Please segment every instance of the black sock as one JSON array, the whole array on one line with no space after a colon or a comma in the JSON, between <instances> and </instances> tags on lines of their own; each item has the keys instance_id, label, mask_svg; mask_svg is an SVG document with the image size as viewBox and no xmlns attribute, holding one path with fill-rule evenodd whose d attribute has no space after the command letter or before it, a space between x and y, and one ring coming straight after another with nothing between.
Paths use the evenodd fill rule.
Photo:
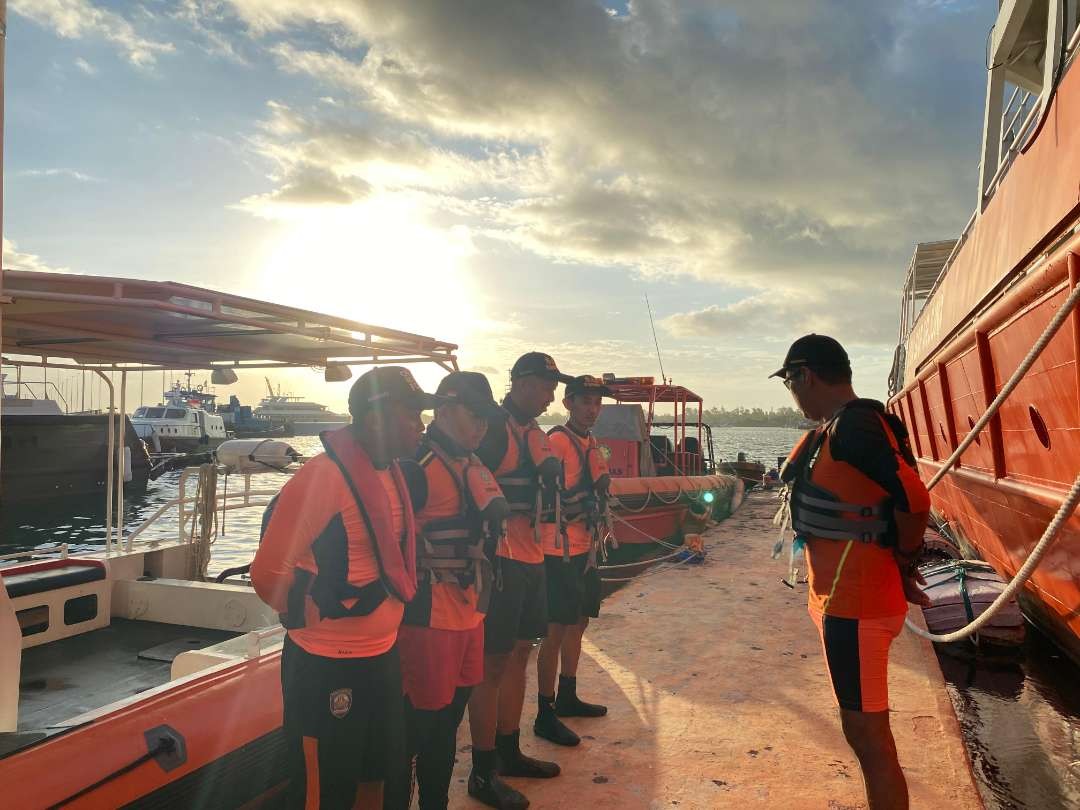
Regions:
<instances>
[{"instance_id":1,"label":"black sock","mask_svg":"<svg viewBox=\"0 0 1080 810\"><path fill-rule=\"evenodd\" d=\"M560 675L559 678L559 685L558 690L560 694L565 694L569 697L576 697L576 676Z\"/></svg>"},{"instance_id":2,"label":"black sock","mask_svg":"<svg viewBox=\"0 0 1080 810\"><path fill-rule=\"evenodd\" d=\"M546 696L542 694L538 694L538 715L543 716L554 713L554 696Z\"/></svg>"},{"instance_id":3,"label":"black sock","mask_svg":"<svg viewBox=\"0 0 1080 810\"><path fill-rule=\"evenodd\" d=\"M486 776L494 772L496 765L496 754L494 749L488 750L478 749L474 747L472 751L473 769L476 773L481 775Z\"/></svg>"},{"instance_id":4,"label":"black sock","mask_svg":"<svg viewBox=\"0 0 1080 810\"><path fill-rule=\"evenodd\" d=\"M520 756L520 744L519 739L520 733L520 729L507 733L497 733L496 738L496 749L503 759L513 758Z\"/></svg>"}]
</instances>

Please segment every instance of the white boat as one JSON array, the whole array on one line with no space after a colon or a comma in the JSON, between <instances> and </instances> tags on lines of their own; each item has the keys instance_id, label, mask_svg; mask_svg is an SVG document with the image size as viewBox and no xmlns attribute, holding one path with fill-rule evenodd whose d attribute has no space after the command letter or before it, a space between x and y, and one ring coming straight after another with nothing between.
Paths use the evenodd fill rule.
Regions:
<instances>
[{"instance_id":1,"label":"white boat","mask_svg":"<svg viewBox=\"0 0 1080 810\"><path fill-rule=\"evenodd\" d=\"M307 435L316 435L324 430L334 428L349 421L349 416L331 411L324 405L303 399L302 397L282 394L279 386L276 393L272 386L270 380L266 378L268 393L254 410L254 415L258 418L268 419L274 428L282 428L290 435L300 436Z\"/></svg>"},{"instance_id":2,"label":"white boat","mask_svg":"<svg viewBox=\"0 0 1080 810\"><path fill-rule=\"evenodd\" d=\"M172 388L164 394L165 402L156 406L142 406L136 409L131 420L137 434L153 453L186 453L213 449L226 440L227 436L224 420L214 409L215 395L205 392L202 385L196 388L185 388L177 381Z\"/></svg>"}]
</instances>

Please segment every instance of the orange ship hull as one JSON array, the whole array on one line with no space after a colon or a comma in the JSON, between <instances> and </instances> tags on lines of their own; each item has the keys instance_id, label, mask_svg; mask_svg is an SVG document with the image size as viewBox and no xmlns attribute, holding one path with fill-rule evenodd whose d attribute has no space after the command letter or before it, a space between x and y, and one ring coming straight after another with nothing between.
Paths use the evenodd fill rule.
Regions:
<instances>
[{"instance_id":1,"label":"orange ship hull","mask_svg":"<svg viewBox=\"0 0 1080 810\"><path fill-rule=\"evenodd\" d=\"M1072 290L1080 283L1080 197L1080 71L1072 64L1058 85L1041 124L1019 150L1000 184L975 218L901 345L897 361L903 364L903 381L888 406L908 426L923 479L932 477L1005 385ZM1075 309L991 422L932 493L933 506L967 554L982 557L1006 578L1011 578L1027 558L1062 501L1080 468L1080 311ZM1080 518L1074 513L1025 587L1024 607L1076 661L1080 661Z\"/></svg>"}]
</instances>

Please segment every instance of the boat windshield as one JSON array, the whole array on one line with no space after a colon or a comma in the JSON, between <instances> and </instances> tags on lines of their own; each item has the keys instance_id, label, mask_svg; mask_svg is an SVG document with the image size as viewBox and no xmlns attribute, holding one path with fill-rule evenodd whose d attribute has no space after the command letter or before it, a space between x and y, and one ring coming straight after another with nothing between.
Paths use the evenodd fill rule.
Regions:
<instances>
[{"instance_id":1,"label":"boat windshield","mask_svg":"<svg viewBox=\"0 0 1080 810\"><path fill-rule=\"evenodd\" d=\"M164 416L168 419L185 419L185 411L181 409L173 409L171 408L166 410Z\"/></svg>"},{"instance_id":2,"label":"boat windshield","mask_svg":"<svg viewBox=\"0 0 1080 810\"><path fill-rule=\"evenodd\" d=\"M140 407L134 412L134 417L151 418L163 418L166 409L159 407Z\"/></svg>"}]
</instances>

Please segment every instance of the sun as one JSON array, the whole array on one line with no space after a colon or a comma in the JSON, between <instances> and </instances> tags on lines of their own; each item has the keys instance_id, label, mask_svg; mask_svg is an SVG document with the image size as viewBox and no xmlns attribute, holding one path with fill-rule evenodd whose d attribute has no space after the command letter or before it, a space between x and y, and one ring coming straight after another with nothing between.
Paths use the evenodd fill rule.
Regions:
<instances>
[{"instance_id":1,"label":"sun","mask_svg":"<svg viewBox=\"0 0 1080 810\"><path fill-rule=\"evenodd\" d=\"M290 213L284 233L271 246L258 274L261 294L269 300L376 325L404 330L461 344L467 340L476 315L466 260L473 250L470 236L465 228L442 229L431 225L420 206L406 197L382 196L348 206L301 209Z\"/></svg>"}]
</instances>

